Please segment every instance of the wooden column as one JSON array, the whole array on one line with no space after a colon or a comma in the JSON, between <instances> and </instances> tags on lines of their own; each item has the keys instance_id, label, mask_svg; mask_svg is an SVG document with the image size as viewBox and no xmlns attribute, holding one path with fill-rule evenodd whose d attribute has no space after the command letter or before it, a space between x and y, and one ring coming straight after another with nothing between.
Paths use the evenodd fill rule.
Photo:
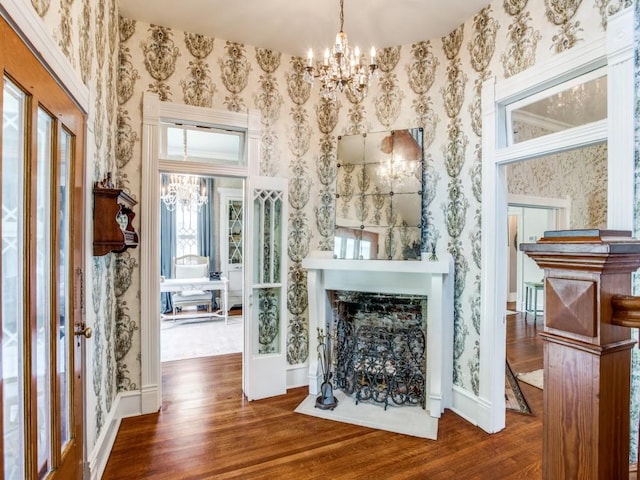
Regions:
<instances>
[{"instance_id":1,"label":"wooden column","mask_svg":"<svg viewBox=\"0 0 640 480\"><path fill-rule=\"evenodd\" d=\"M629 476L629 427L631 350L634 344L630 329L613 322L612 296L629 295L631 288L631 273L640 267L640 242L632 239L630 232L594 230L548 232L535 244L522 244L520 248L545 270L544 287L545 295L544 330L541 334L544 341L544 415L543 478L549 480L572 479L621 479Z\"/></svg>"}]
</instances>

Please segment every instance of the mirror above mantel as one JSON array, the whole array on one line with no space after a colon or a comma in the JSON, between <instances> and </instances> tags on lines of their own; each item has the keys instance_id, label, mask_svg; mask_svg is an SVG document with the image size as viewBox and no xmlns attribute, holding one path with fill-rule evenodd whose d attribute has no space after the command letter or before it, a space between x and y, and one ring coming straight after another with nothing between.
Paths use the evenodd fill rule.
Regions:
<instances>
[{"instance_id":1,"label":"mirror above mantel","mask_svg":"<svg viewBox=\"0 0 640 480\"><path fill-rule=\"evenodd\" d=\"M425 178L423 155L423 132L421 128L413 128L338 137L336 192L336 211L334 257L342 259L360 259L413 260L420 259L426 233L423 220L423 213L426 200L424 184Z\"/></svg>"}]
</instances>

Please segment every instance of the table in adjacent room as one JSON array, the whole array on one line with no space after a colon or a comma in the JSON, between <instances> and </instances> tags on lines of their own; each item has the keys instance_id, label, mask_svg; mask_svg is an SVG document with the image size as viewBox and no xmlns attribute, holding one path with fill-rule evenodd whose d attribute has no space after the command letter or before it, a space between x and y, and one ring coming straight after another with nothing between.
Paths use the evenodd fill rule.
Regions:
<instances>
[{"instance_id":1,"label":"table in adjacent room","mask_svg":"<svg viewBox=\"0 0 640 480\"><path fill-rule=\"evenodd\" d=\"M213 317L220 318L224 318L226 324L228 320L228 281L224 276L217 280L212 280L204 278L163 279L160 283L160 292L175 292L200 290L205 291L220 291L220 301L221 305L219 309L211 312L197 312L193 314L183 315L162 314L162 319L200 318Z\"/></svg>"}]
</instances>

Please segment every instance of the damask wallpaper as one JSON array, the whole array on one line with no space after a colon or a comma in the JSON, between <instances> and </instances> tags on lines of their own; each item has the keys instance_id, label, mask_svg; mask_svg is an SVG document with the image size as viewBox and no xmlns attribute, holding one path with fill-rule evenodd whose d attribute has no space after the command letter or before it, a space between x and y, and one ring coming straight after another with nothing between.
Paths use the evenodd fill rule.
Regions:
<instances>
[{"instance_id":1,"label":"damask wallpaper","mask_svg":"<svg viewBox=\"0 0 640 480\"><path fill-rule=\"evenodd\" d=\"M341 96L335 101L322 99L316 89L303 80L304 59L256 47L176 30L168 26L156 26L117 17L116 0L31 0L31 6L40 16L93 94L89 123L95 143L89 165L94 181L113 170L118 183L137 198L141 190L141 98L144 91L156 92L165 101L239 111L255 107L262 113L262 174L289 177L289 268L287 357L291 366L305 362L309 355L308 338L306 274L300 263L314 249L331 250L335 215L336 139L338 135L414 127L423 127L426 165L428 243L452 254L455 261L455 321L454 384L477 395L479 388L481 193L481 85L487 77L507 78L606 30L607 16L632 2L628 0L495 0L444 38L428 38L414 44L379 48L379 75L364 96ZM95 425L88 442L93 445L117 391L138 390L140 383L140 290L139 251L93 259L88 317L96 333L90 355L90 424Z\"/></svg>"},{"instance_id":2,"label":"damask wallpaper","mask_svg":"<svg viewBox=\"0 0 640 480\"><path fill-rule=\"evenodd\" d=\"M481 202L481 122L480 99L482 81L494 74L499 79L513 75L584 40L593 32L602 32L606 27L606 13L620 8L620 2L545 1L542 9L525 0L505 0L492 3L442 39L430 39L411 45L389 47L379 50L379 76L364 96L344 95L334 101L322 99L303 79L304 60L246 45L184 33L167 27L121 20L119 142L128 156L117 161L132 182L138 182L140 139L140 97L144 90L156 92L166 101L200 104L237 111L250 107L261 110L263 122L262 146L265 153L261 166L263 174L287 176L290 180L289 223L288 361L291 365L306 361L308 352L306 275L300 263L312 249L331 250L335 215L336 135L417 126L424 127L428 185L428 243L435 243L437 250L451 252L455 260L455 384L477 394L479 369ZM138 383L138 375L131 370L122 379L131 384ZM129 366L136 364L133 351L121 358ZM135 193L140 185L132 185Z\"/></svg>"},{"instance_id":3,"label":"damask wallpaper","mask_svg":"<svg viewBox=\"0 0 640 480\"><path fill-rule=\"evenodd\" d=\"M606 228L607 220L607 150L606 143L581 149L509 165L507 169L508 190L510 194L529 195L556 198L568 198L572 201L568 228Z\"/></svg>"}]
</instances>

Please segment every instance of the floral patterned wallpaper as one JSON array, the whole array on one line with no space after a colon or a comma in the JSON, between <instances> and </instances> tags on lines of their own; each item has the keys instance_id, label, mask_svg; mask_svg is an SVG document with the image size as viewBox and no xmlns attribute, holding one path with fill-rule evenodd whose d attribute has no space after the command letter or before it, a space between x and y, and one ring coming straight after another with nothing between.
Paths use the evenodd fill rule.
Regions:
<instances>
[{"instance_id":1,"label":"floral patterned wallpaper","mask_svg":"<svg viewBox=\"0 0 640 480\"><path fill-rule=\"evenodd\" d=\"M571 207L569 228L606 228L607 220L607 150L606 143L581 149L509 165L507 169L508 190L510 194L532 195L555 198L571 198Z\"/></svg>"},{"instance_id":2,"label":"floral patterned wallpaper","mask_svg":"<svg viewBox=\"0 0 640 480\"><path fill-rule=\"evenodd\" d=\"M140 97L144 90L157 92L163 100L238 110L258 107L263 121L261 172L268 175L281 175L289 177L289 271L287 352L290 365L306 361L308 352L306 272L301 268L301 261L313 249L331 250L335 215L336 135L420 126L424 128L428 186L428 242L436 244L437 251L449 251L455 259L455 384L478 394L479 369L481 202L481 83L490 76L506 78L571 47L606 28L606 13L621 8L621 2L545 1L542 9L525 0L505 0L493 2L442 39L427 39L416 44L383 48L379 54L379 75L365 96L344 95L335 100L325 100L303 80L304 59L253 47L194 35L169 28L121 20L121 29L119 104L120 144L126 145L127 161L117 160L132 181L139 182ZM136 348L122 357L129 370L118 387L137 383L140 376L132 371Z\"/></svg>"},{"instance_id":3,"label":"floral patterned wallpaper","mask_svg":"<svg viewBox=\"0 0 640 480\"><path fill-rule=\"evenodd\" d=\"M335 101L321 99L316 89L303 81L304 59L250 46L117 17L116 0L31 0L30 5L39 15L92 93L92 106L88 121L94 133L95 153L89 164L94 181L113 170L117 183L138 198L141 190L141 98L144 91L156 92L162 100L238 111L257 107L263 116L261 174L289 177L289 270L287 356L291 365L305 362L308 357L308 338L306 274L300 263L313 249L331 250L335 212L336 140L337 135L413 127L423 127L427 178L427 242L453 255L456 265L455 288L455 385L477 394L479 389L480 269L481 215L481 84L487 77L507 78L582 42L606 29L607 16L632 3L628 0L495 0L444 38L427 38L417 43L380 49L378 78L363 97L341 96ZM92 387L89 445L95 441L116 392L140 388L140 306L139 251L133 250L123 254L94 258L92 276L92 307L87 311L95 330L89 380Z\"/></svg>"}]
</instances>

